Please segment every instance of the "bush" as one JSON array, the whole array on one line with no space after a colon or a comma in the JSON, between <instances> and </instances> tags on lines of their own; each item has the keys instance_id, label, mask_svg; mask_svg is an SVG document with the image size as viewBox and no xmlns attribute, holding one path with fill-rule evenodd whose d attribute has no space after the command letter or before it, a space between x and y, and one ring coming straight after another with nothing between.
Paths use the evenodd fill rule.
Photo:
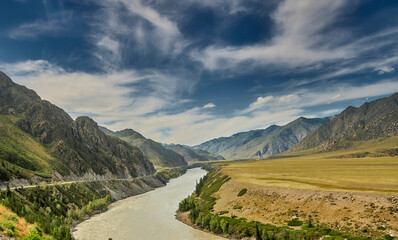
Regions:
<instances>
[{"instance_id":1,"label":"bush","mask_svg":"<svg viewBox=\"0 0 398 240\"><path fill-rule=\"evenodd\" d=\"M391 236L392 235L386 234L385 233L384 238L387 240L392 240L395 238Z\"/></svg>"},{"instance_id":2,"label":"bush","mask_svg":"<svg viewBox=\"0 0 398 240\"><path fill-rule=\"evenodd\" d=\"M304 223L302 221L297 218L295 218L289 221L288 222L288 226L300 226Z\"/></svg>"},{"instance_id":3,"label":"bush","mask_svg":"<svg viewBox=\"0 0 398 240\"><path fill-rule=\"evenodd\" d=\"M244 188L241 190L240 191L237 196L239 196L239 197L244 195L245 193L246 195L247 190L248 189Z\"/></svg>"},{"instance_id":4,"label":"bush","mask_svg":"<svg viewBox=\"0 0 398 240\"><path fill-rule=\"evenodd\" d=\"M29 236L24 239L25 240L41 240L43 239L39 234L37 231L32 231L34 232L31 232Z\"/></svg>"}]
</instances>

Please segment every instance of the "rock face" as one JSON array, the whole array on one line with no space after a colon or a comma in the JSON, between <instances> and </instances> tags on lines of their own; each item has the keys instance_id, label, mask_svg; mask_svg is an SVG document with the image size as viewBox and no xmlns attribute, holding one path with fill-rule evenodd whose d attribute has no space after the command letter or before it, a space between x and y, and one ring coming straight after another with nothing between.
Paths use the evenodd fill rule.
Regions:
<instances>
[{"instance_id":1,"label":"rock face","mask_svg":"<svg viewBox=\"0 0 398 240\"><path fill-rule=\"evenodd\" d=\"M166 148L171 150L181 155L185 158L186 161L191 162L204 161L225 160L225 158L219 155L211 153L207 151L199 149L193 149L185 147L179 144L175 145L176 144L165 145Z\"/></svg>"},{"instance_id":2,"label":"rock face","mask_svg":"<svg viewBox=\"0 0 398 240\"><path fill-rule=\"evenodd\" d=\"M56 178L72 176L82 176L86 174L99 175L107 175L111 177L124 178L128 178L153 174L155 171L153 166L139 149L119 139L108 136L99 130L97 123L87 117L79 117L75 121L63 110L47 101L41 100L39 96L33 91L14 83L4 73L0 72L0 105L1 113L7 117L10 113L9 109L15 109L12 116L16 118L15 125L25 132L49 152L54 159L45 165L51 165L55 173ZM37 156L33 156L29 161L37 162L44 161ZM28 146L18 145L19 152L24 152L24 148L30 147ZM7 135L10 141L16 140L17 136ZM9 163L24 168L24 166L19 166L17 161ZM3 148L0 152L7 148Z\"/></svg>"},{"instance_id":3,"label":"rock face","mask_svg":"<svg viewBox=\"0 0 398 240\"><path fill-rule=\"evenodd\" d=\"M383 137L398 136L398 93L397 93L389 97L376 100L362 105L361 107L357 108L351 106L347 108L328 123L318 128L318 129L307 136L290 150L292 152L299 151L311 148L316 148L327 151L332 150L336 150L349 147L351 141L369 140Z\"/></svg>"},{"instance_id":4,"label":"rock face","mask_svg":"<svg viewBox=\"0 0 398 240\"><path fill-rule=\"evenodd\" d=\"M162 167L168 167L183 166L187 165L187 163L183 156L177 153L162 146L161 144L154 141L146 138L139 133L131 129L127 129L120 131L114 132L110 130L103 127L100 127L101 130L108 135L115 136L129 143L134 146L138 147L148 158L154 165Z\"/></svg>"},{"instance_id":5,"label":"rock face","mask_svg":"<svg viewBox=\"0 0 398 240\"><path fill-rule=\"evenodd\" d=\"M256 130L238 133L231 136L214 139L193 147L194 148L205 150L215 154L219 154L228 159L241 159L262 158L281 153L286 151L300 141L307 135L316 129L321 125L330 121L331 118L320 118L310 119L302 117L284 126L273 125L265 129Z\"/></svg>"}]
</instances>

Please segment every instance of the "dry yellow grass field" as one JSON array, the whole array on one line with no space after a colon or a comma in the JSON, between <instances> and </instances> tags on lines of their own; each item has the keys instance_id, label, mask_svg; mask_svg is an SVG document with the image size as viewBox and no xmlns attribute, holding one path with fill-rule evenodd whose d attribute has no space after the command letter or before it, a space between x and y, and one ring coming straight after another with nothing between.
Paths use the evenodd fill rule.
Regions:
<instances>
[{"instance_id":1,"label":"dry yellow grass field","mask_svg":"<svg viewBox=\"0 0 398 240\"><path fill-rule=\"evenodd\" d=\"M360 142L355 142L348 150L321 153L319 150L313 149L302 152L278 156L271 159L258 160L239 162L220 163L222 172L231 177L231 181L225 183L215 195L218 199L214 208L216 212L226 211L230 214L256 221L278 225L284 225L292 218L299 218L303 221L307 221L311 215L315 222L340 231L372 237L380 237L385 234L398 235L398 156L383 156L388 151L398 148L398 137ZM240 197L236 196L243 188L247 188L247 193Z\"/></svg>"},{"instance_id":2,"label":"dry yellow grass field","mask_svg":"<svg viewBox=\"0 0 398 240\"><path fill-rule=\"evenodd\" d=\"M354 158L349 155L353 154L366 152L373 153L380 153L385 150L398 147L398 138L394 137L392 138L358 143L348 150L323 153L307 154L300 153L275 159L271 159L243 162L230 163L222 167L222 171L232 177L235 181L262 186L287 187L288 188L309 189L339 191L358 192L365 192L391 194L398 194L398 156L391 157L387 156L379 157L364 157Z\"/></svg>"}]
</instances>

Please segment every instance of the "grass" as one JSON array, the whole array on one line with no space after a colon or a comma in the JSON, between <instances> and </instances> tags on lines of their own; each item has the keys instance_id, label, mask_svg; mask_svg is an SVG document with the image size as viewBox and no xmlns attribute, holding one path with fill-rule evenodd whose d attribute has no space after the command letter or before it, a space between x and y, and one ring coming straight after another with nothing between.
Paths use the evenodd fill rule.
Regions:
<instances>
[{"instance_id":1,"label":"grass","mask_svg":"<svg viewBox=\"0 0 398 240\"><path fill-rule=\"evenodd\" d=\"M254 161L240 162L230 163L222 167L222 171L226 174L230 176L236 181L263 186L269 186L293 188L355 192L367 192L387 194L398 194L398 157L341 157L365 152L374 153L378 153L398 147L398 137L388 138L354 143L350 149L339 151L320 153L313 149L298 153L281 155L276 158Z\"/></svg>"},{"instance_id":2,"label":"grass","mask_svg":"<svg viewBox=\"0 0 398 240\"><path fill-rule=\"evenodd\" d=\"M0 206L0 236L3 235L20 239L27 237L35 228L35 226L28 223L27 223L25 219L19 217L14 213L12 211L1 205Z\"/></svg>"},{"instance_id":3,"label":"grass","mask_svg":"<svg viewBox=\"0 0 398 240\"><path fill-rule=\"evenodd\" d=\"M39 143L32 137L14 125L14 122L19 118L9 115L0 115L0 162L8 162L3 164L2 165L2 171L10 171L13 175L17 170L22 174L36 174L45 177L49 177L54 168L53 168L52 164L57 165L56 161L50 154L48 149ZM9 169L16 169L13 171Z\"/></svg>"}]
</instances>

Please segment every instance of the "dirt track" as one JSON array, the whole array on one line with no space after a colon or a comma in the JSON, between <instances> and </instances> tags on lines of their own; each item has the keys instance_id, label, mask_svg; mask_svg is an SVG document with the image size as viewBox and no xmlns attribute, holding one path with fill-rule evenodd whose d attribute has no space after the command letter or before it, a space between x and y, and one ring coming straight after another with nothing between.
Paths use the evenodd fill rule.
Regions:
<instances>
[{"instance_id":1,"label":"dirt track","mask_svg":"<svg viewBox=\"0 0 398 240\"><path fill-rule=\"evenodd\" d=\"M365 193L338 192L314 190L296 189L273 187L257 186L244 183L236 182L233 179L223 185L216 195L218 199L214 209L218 212L228 210L227 216L233 214L239 217L247 218L248 221L255 220L264 223L268 223L276 225L285 225L288 220L297 217L304 221L308 220L310 215L313 220L313 222L326 225L332 228L347 232L370 236L382 236L387 233L393 236L398 236L398 195L389 195ZM244 196L238 197L236 196L243 187L249 189ZM385 230L377 230L378 226L387 228Z\"/></svg>"}]
</instances>

